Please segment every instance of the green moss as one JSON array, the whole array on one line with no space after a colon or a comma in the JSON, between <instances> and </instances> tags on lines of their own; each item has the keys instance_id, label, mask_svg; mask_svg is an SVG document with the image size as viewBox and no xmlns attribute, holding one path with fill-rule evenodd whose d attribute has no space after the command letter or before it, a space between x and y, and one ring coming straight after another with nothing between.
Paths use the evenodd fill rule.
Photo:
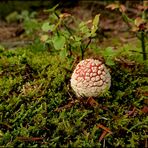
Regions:
<instances>
[{"instance_id":1,"label":"green moss","mask_svg":"<svg viewBox=\"0 0 148 148\"><path fill-rule=\"evenodd\" d=\"M57 54L49 52L41 45L37 45L37 47L33 46L23 49L4 51L0 53L0 131L0 146L27 147L37 147L41 146L46 147L53 147L57 146L64 147L102 147L104 142L106 147L127 147L125 146L133 147L144 146L146 137L147 123L148 121L145 114L141 110L144 104L145 97L143 93L147 85L147 81L145 76L146 70L144 64L138 68L136 64L132 69L128 67L124 67L117 63L111 67L112 85L109 93L97 99L98 103L107 108L95 108L79 103L74 104L71 108L62 110L61 112L56 112L55 109L68 104L69 100L75 99L75 96L69 87L70 78L71 74L72 60L67 58L63 59ZM99 142L98 140L103 130L96 127L97 124L102 124L107 127L110 128L113 133L112 135L107 135L103 141ZM126 114L136 106L136 112L131 117Z\"/></svg>"}]
</instances>

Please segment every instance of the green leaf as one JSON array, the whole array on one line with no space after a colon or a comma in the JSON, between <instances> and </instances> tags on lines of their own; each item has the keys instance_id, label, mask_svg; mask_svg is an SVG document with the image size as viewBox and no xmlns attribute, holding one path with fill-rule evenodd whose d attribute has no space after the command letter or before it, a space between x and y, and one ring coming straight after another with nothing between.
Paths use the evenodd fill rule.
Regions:
<instances>
[{"instance_id":1,"label":"green leaf","mask_svg":"<svg viewBox=\"0 0 148 148\"><path fill-rule=\"evenodd\" d=\"M113 59L109 58L107 58L105 63L107 63L105 64L111 66L115 65L115 61L114 63Z\"/></svg>"},{"instance_id":2,"label":"green leaf","mask_svg":"<svg viewBox=\"0 0 148 148\"><path fill-rule=\"evenodd\" d=\"M11 13L7 16L5 17L7 18L5 18L8 23L14 22L17 21L18 16L19 16L18 12L15 11Z\"/></svg>"},{"instance_id":3,"label":"green leaf","mask_svg":"<svg viewBox=\"0 0 148 148\"><path fill-rule=\"evenodd\" d=\"M58 4L56 5L50 9L43 11L46 12L51 12L55 11L55 9L60 5Z\"/></svg>"},{"instance_id":4,"label":"green leaf","mask_svg":"<svg viewBox=\"0 0 148 148\"><path fill-rule=\"evenodd\" d=\"M67 52L66 48L65 48L61 50L60 53L61 58L65 58L67 56Z\"/></svg>"},{"instance_id":5,"label":"green leaf","mask_svg":"<svg viewBox=\"0 0 148 148\"><path fill-rule=\"evenodd\" d=\"M84 22L83 22L79 24L80 31L84 34L85 34L89 33L89 30L87 26Z\"/></svg>"},{"instance_id":6,"label":"green leaf","mask_svg":"<svg viewBox=\"0 0 148 148\"><path fill-rule=\"evenodd\" d=\"M39 29L40 27L37 21L38 20L32 19L28 20L25 20L23 24L24 28L26 32L26 34L30 34Z\"/></svg>"},{"instance_id":7,"label":"green leaf","mask_svg":"<svg viewBox=\"0 0 148 148\"><path fill-rule=\"evenodd\" d=\"M82 38L77 36L75 36L75 41L78 42L82 40Z\"/></svg>"},{"instance_id":8,"label":"green leaf","mask_svg":"<svg viewBox=\"0 0 148 148\"><path fill-rule=\"evenodd\" d=\"M42 30L46 32L50 31L48 30L52 31L53 31L53 30L55 26L56 25L49 25L49 22L45 22L42 26Z\"/></svg>"},{"instance_id":9,"label":"green leaf","mask_svg":"<svg viewBox=\"0 0 148 148\"><path fill-rule=\"evenodd\" d=\"M80 47L81 43L82 42L77 41L79 42L74 42L72 45L72 47L77 47L75 48Z\"/></svg>"},{"instance_id":10,"label":"green leaf","mask_svg":"<svg viewBox=\"0 0 148 148\"><path fill-rule=\"evenodd\" d=\"M91 29L91 31L92 37L94 35L98 28L99 18L100 18L100 14L97 14L94 19L93 21L93 25Z\"/></svg>"},{"instance_id":11,"label":"green leaf","mask_svg":"<svg viewBox=\"0 0 148 148\"><path fill-rule=\"evenodd\" d=\"M66 41L64 36L55 36L52 41L55 49L59 50L60 49L64 47Z\"/></svg>"},{"instance_id":12,"label":"green leaf","mask_svg":"<svg viewBox=\"0 0 148 148\"><path fill-rule=\"evenodd\" d=\"M112 47L107 47L104 52L104 56L108 56L111 57L115 56L117 54L116 51L114 51Z\"/></svg>"},{"instance_id":13,"label":"green leaf","mask_svg":"<svg viewBox=\"0 0 148 148\"><path fill-rule=\"evenodd\" d=\"M97 27L97 26L99 22L99 20L100 14L97 14L94 19L93 22L93 26L96 27Z\"/></svg>"},{"instance_id":14,"label":"green leaf","mask_svg":"<svg viewBox=\"0 0 148 148\"><path fill-rule=\"evenodd\" d=\"M113 58L117 55L117 52L112 49L114 48L110 47L108 47L104 50L106 51L103 51L103 54L105 58L106 62L106 64L111 66L115 65Z\"/></svg>"}]
</instances>

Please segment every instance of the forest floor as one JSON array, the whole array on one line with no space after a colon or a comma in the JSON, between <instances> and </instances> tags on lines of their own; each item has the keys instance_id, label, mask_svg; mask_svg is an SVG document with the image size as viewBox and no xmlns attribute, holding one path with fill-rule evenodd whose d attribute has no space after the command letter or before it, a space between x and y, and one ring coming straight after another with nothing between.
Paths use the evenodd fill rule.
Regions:
<instances>
[{"instance_id":1,"label":"forest floor","mask_svg":"<svg viewBox=\"0 0 148 148\"><path fill-rule=\"evenodd\" d=\"M92 20L97 13L101 14L100 19L99 30L97 36L86 51L87 57L90 57L90 48L94 55L104 57L106 65L111 75L111 87L106 93L88 102L84 99L77 98L70 86L71 75L77 59L80 54L80 50L73 48L81 46L70 46L73 50L70 56L68 49L69 42L64 42L66 46L61 49L57 50L55 45L54 38L63 33L63 29L69 35L62 27L56 32L48 34L52 41L51 47L46 45L41 41L39 36L40 32L45 33L41 29L34 33L31 32L31 36L27 34L22 22L17 21L13 22L9 17L9 22L0 21L0 146L5 147L144 147L148 147L147 134L147 130L148 120L147 116L148 110L148 75L147 60L144 61L141 52L141 45L140 41L135 34L130 31L122 19L120 13L106 9L106 5L100 4L85 5L83 4L70 8L63 8L59 11L63 13L68 13L74 15L77 20L85 21ZM43 13L43 10L39 10L36 19L43 23L48 18L48 14ZM139 11L132 7L128 11L128 16L133 18L139 17ZM74 34L79 40L80 34ZM72 40L73 45L78 42ZM50 15L51 20L54 15ZM94 101L97 105L92 105Z\"/></svg>"}]
</instances>

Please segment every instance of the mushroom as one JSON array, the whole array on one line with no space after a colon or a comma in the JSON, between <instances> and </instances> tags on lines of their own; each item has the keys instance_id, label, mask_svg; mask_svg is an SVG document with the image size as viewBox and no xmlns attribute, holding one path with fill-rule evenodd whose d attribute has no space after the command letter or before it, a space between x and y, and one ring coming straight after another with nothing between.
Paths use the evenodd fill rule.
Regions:
<instances>
[{"instance_id":1,"label":"mushroom","mask_svg":"<svg viewBox=\"0 0 148 148\"><path fill-rule=\"evenodd\" d=\"M71 86L74 91L78 97L82 98L83 97L89 97L87 98L93 97L97 97L104 93L105 92L110 88L111 84L111 77L109 72L105 65L102 62L102 61L95 59L87 59L80 61L73 72L72 76L71 77Z\"/></svg>"}]
</instances>

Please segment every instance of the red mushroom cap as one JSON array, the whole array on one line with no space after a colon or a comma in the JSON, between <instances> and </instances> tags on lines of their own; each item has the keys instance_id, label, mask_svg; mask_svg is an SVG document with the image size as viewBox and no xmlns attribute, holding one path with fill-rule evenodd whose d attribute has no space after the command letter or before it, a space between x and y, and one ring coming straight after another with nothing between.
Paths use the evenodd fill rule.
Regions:
<instances>
[{"instance_id":1,"label":"red mushroom cap","mask_svg":"<svg viewBox=\"0 0 148 148\"><path fill-rule=\"evenodd\" d=\"M79 63L78 64L75 69L71 77L71 86L75 92L78 97L96 97L103 93L110 88L111 82L111 77L109 73L109 72L105 66L101 61L94 59L86 59L84 60L83 60Z\"/></svg>"}]
</instances>

